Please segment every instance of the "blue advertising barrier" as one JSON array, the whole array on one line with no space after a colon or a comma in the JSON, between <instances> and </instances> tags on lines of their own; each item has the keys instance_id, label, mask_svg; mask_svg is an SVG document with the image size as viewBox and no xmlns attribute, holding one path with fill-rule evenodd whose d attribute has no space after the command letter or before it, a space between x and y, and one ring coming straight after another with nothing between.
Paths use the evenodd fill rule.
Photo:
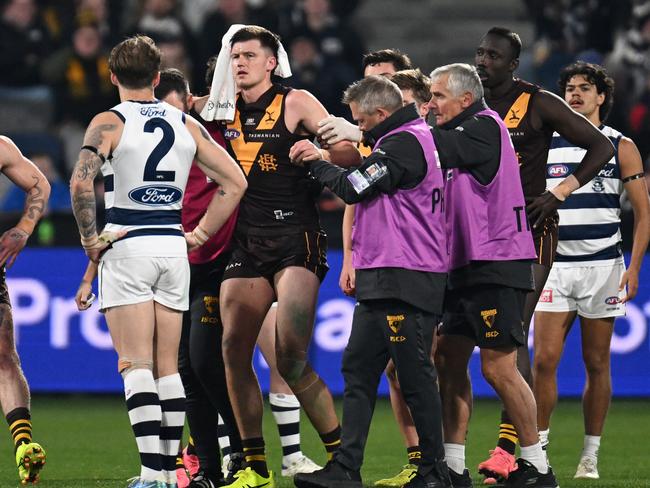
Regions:
<instances>
[{"instance_id":1,"label":"blue advertising barrier","mask_svg":"<svg viewBox=\"0 0 650 488\"><path fill-rule=\"evenodd\" d=\"M122 392L122 383L117 371L117 360L103 316L94 304L87 312L78 312L73 298L86 265L86 259L80 249L27 249L22 252L14 266L6 274L12 302L17 343L24 370L33 392ZM612 345L612 373L614 394L622 396L650 396L650 349L647 331L650 314L650 259L646 258L641 274L639 292L634 301L627 305L627 317L617 319ZM340 370L342 352L347 344L355 302L342 294L337 286L342 257L341 252L334 250L328 254L331 269L321 288L312 348L310 353L314 367L324 379L334 394L342 394L344 385ZM584 384L584 368L582 364L579 327L574 326L569 336L558 376L559 395L580 395ZM471 373L475 396L493 396L492 390L481 378L477 353L471 361ZM254 360L263 389L268 389L268 374L265 362L258 352ZM386 383L382 380L381 393L387 393Z\"/></svg>"}]
</instances>

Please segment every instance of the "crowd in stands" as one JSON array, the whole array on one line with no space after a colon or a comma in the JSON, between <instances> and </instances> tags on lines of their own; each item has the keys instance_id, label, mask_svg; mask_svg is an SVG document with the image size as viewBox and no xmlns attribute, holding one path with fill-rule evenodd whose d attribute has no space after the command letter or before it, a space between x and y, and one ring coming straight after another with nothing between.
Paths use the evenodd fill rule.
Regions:
<instances>
[{"instance_id":1,"label":"crowd in stands","mask_svg":"<svg viewBox=\"0 0 650 488\"><path fill-rule=\"evenodd\" d=\"M110 81L107 59L110 48L126 36L141 32L151 36L164 52L164 67L178 67L189 77L194 94L206 94L204 73L206 60L219 51L222 36L232 23L258 24L280 34L291 59L293 77L287 80L291 86L307 89L317 97L333 115L350 116L340 100L341 93L348 84L361 77L361 59L366 49L361 31L355 27L354 16L359 0L0 0L0 132L16 139L26 155L46 166L53 182L66 182L76 159L86 125L92 115L117 103L117 91ZM554 91L559 70L577 58L606 65L617 82L616 105L608 123L634 139L646 160L650 154L650 0L522 0L535 27L536 39L522 56L519 74ZM0 181L0 207L5 215L16 208L17 202L6 181ZM55 206L50 204L51 213L70 213L69 204L62 195ZM324 201L323 210L337 206Z\"/></svg>"}]
</instances>

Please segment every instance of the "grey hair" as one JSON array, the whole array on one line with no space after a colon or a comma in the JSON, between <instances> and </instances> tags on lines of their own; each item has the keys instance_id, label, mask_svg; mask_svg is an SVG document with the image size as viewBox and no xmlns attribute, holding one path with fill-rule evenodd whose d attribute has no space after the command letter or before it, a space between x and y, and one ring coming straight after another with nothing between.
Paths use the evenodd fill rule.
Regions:
<instances>
[{"instance_id":1,"label":"grey hair","mask_svg":"<svg viewBox=\"0 0 650 488\"><path fill-rule=\"evenodd\" d=\"M392 113L401 108L403 104L401 91L397 85L384 76L368 76L350 85L345 91L342 99L343 103L348 105L352 102L356 102L359 106L359 110L365 113L370 114L379 108L382 108Z\"/></svg>"},{"instance_id":2,"label":"grey hair","mask_svg":"<svg viewBox=\"0 0 650 488\"><path fill-rule=\"evenodd\" d=\"M459 97L464 93L468 92L473 95L474 101L478 101L482 99L484 95L484 90L479 76L475 67L465 63L455 63L439 67L432 71L430 76L433 81L442 76L448 73L447 87L454 97Z\"/></svg>"}]
</instances>

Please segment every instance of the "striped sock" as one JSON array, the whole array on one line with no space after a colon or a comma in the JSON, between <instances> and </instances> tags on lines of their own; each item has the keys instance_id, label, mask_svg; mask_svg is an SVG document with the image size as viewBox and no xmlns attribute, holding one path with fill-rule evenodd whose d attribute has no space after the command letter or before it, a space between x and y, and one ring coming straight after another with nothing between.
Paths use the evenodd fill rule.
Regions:
<instances>
[{"instance_id":1,"label":"striped sock","mask_svg":"<svg viewBox=\"0 0 650 488\"><path fill-rule=\"evenodd\" d=\"M499 426L499 434L497 446L506 451L512 455L515 455L516 446L518 442L518 436L514 426L511 423L502 421Z\"/></svg>"},{"instance_id":2,"label":"striped sock","mask_svg":"<svg viewBox=\"0 0 650 488\"><path fill-rule=\"evenodd\" d=\"M161 463L163 480L169 484L177 483L175 468L176 455L178 451L182 435L185 418L185 395L180 375L177 373L156 379L156 385L160 399L161 411L160 448Z\"/></svg>"},{"instance_id":3,"label":"striped sock","mask_svg":"<svg viewBox=\"0 0 650 488\"><path fill-rule=\"evenodd\" d=\"M263 477L269 477L268 468L266 462L264 438L260 437L259 438L243 439L242 442L244 451L245 463L247 467L251 467L257 474Z\"/></svg>"},{"instance_id":4,"label":"striped sock","mask_svg":"<svg viewBox=\"0 0 650 488\"><path fill-rule=\"evenodd\" d=\"M221 416L220 414L218 417L218 422L217 431L219 447L220 447L223 459L229 458L231 451L229 435L228 429L227 429Z\"/></svg>"},{"instance_id":5,"label":"striped sock","mask_svg":"<svg viewBox=\"0 0 650 488\"><path fill-rule=\"evenodd\" d=\"M419 466L421 461L421 451L419 445L418 445L407 447L407 449L408 463L417 466Z\"/></svg>"},{"instance_id":6,"label":"striped sock","mask_svg":"<svg viewBox=\"0 0 650 488\"><path fill-rule=\"evenodd\" d=\"M325 447L327 455L327 460L328 462L332 460L334 455L339 448L341 444L341 428L339 424L332 432L319 435Z\"/></svg>"},{"instance_id":7,"label":"striped sock","mask_svg":"<svg viewBox=\"0 0 650 488\"><path fill-rule=\"evenodd\" d=\"M9 429L14 443L14 453L20 445L25 443L26 444L32 442L32 432L31 417L29 409L25 407L18 407L9 412L6 416L6 419L9 425Z\"/></svg>"},{"instance_id":8,"label":"striped sock","mask_svg":"<svg viewBox=\"0 0 650 488\"><path fill-rule=\"evenodd\" d=\"M283 394L269 393L269 400L272 412L279 431L283 454L282 465L286 468L293 462L302 456L300 445L300 404L296 396Z\"/></svg>"},{"instance_id":9,"label":"striped sock","mask_svg":"<svg viewBox=\"0 0 650 488\"><path fill-rule=\"evenodd\" d=\"M126 403L130 422L132 426L141 460L141 468L140 479L150 481L159 481L161 476L161 459L159 451L161 422L162 414L157 390L152 371L148 369L138 369L127 370L123 375Z\"/></svg>"}]
</instances>

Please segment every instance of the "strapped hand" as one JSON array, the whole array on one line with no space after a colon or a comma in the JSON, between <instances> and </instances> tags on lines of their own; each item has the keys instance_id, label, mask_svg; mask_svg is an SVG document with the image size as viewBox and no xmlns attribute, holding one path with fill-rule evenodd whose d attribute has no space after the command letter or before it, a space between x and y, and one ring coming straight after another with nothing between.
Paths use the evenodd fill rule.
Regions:
<instances>
[{"instance_id":1,"label":"strapped hand","mask_svg":"<svg viewBox=\"0 0 650 488\"><path fill-rule=\"evenodd\" d=\"M81 237L81 242L86 254L92 261L96 263L99 261L99 257L115 242L123 238L128 232L124 230L116 232L104 231L98 236L96 235L85 238Z\"/></svg>"}]
</instances>

